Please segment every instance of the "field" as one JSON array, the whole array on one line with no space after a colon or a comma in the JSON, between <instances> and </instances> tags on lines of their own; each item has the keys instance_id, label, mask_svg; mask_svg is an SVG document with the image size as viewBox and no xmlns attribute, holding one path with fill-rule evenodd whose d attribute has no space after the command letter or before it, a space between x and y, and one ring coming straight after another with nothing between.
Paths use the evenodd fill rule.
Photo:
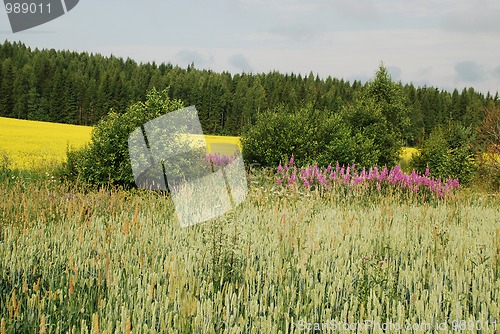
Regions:
<instances>
[{"instance_id":1,"label":"field","mask_svg":"<svg viewBox=\"0 0 500 334\"><path fill-rule=\"evenodd\" d=\"M7 158L8 167L14 169L36 169L64 161L66 157L67 148L76 148L81 147L90 142L92 127L44 122L22 120L0 117L0 159ZM204 137L207 144L209 153L216 152L230 156L234 151L236 146L240 147L239 137L205 135Z\"/></svg>"},{"instance_id":2,"label":"field","mask_svg":"<svg viewBox=\"0 0 500 334\"><path fill-rule=\"evenodd\" d=\"M294 333L320 326L335 333L337 326L360 326L361 332L370 326L410 326L418 332L430 332L429 326L440 326L450 332L455 328L482 328L481 333L497 333L500 310L500 225L497 200L466 195L426 204L402 202L395 196L372 197L368 200L353 194L347 195L291 192L277 185L267 186L266 175L256 174L250 180L250 193L245 203L231 214L210 222L183 229L179 227L170 198L150 192L109 190L87 193L76 191L48 180L37 184L8 180L0 185L0 247L1 333L75 332L110 333L220 333ZM382 333L374 327L373 333Z\"/></svg>"},{"instance_id":3,"label":"field","mask_svg":"<svg viewBox=\"0 0 500 334\"><path fill-rule=\"evenodd\" d=\"M65 159L67 148L71 148L81 147L90 141L91 127L78 126L65 124L20 120L0 117L0 158L7 157L10 168L27 169L34 169L55 163L59 163Z\"/></svg>"},{"instance_id":4,"label":"field","mask_svg":"<svg viewBox=\"0 0 500 334\"><path fill-rule=\"evenodd\" d=\"M45 174L33 179L0 166L0 333L299 333L303 332L416 333L443 332L498 333L500 329L500 202L498 196L472 193L468 188L435 194L424 187L431 180L389 172L381 171L360 176L353 169L332 167L337 183L321 182L324 175L312 168L305 170L307 177L288 186L296 172L289 163L274 170L251 170L248 175L249 196L236 210L214 220L187 228L181 228L170 195L147 191L104 188L99 190L62 183ZM41 144L56 129L43 133L39 125L10 141L2 140L2 147L15 157L23 140L38 131ZM68 142L78 143L62 137L59 159L63 158ZM52 150L45 141L44 161ZM219 138L208 138L206 142L218 144ZM421 189L411 189L418 178Z\"/></svg>"}]
</instances>

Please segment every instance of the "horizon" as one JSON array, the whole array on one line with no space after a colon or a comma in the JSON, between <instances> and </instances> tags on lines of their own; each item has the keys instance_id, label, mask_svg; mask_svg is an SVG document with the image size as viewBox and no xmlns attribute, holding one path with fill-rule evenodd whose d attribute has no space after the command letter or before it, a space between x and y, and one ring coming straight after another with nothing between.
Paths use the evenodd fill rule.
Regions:
<instances>
[{"instance_id":1,"label":"horizon","mask_svg":"<svg viewBox=\"0 0 500 334\"><path fill-rule=\"evenodd\" d=\"M9 41L6 38L2 44L6 42L12 43L20 43L30 50L32 52L38 50L54 50L57 52L69 52L81 54L87 54L90 56L101 56L106 59L116 58L124 62L128 60L134 61L138 66L145 65L155 65L157 69L161 65L176 67L185 70L193 66L194 70L205 71L211 71L220 74L224 73L228 74L232 77L239 75L267 75L273 73L277 73L286 76L295 76L303 78L307 78L312 73L314 77L324 81L329 79L343 81L352 85L356 83L359 83L364 86L368 82L372 81L380 66L384 66L387 70L393 81L403 86L407 85L415 87L417 89L421 88L436 89L441 92L446 92L452 94L455 89L460 93L464 90L474 89L474 92L487 96L488 93L492 98L500 94L500 89L493 92L489 91L485 92L478 90L473 86L465 86L461 88L456 87L452 87L448 89L430 85L418 85L412 82L404 82L401 80L395 80L390 68L389 68L381 61L378 66L374 69L372 77L364 78L364 80L355 78L351 80L346 78L329 75L325 77L312 71L307 73L282 72L279 70L273 70L266 72L239 72L235 73L228 70L218 71L201 67L198 67L194 61L192 63L185 66L168 62L157 63L156 61L138 61L130 57L117 56L113 54L106 55L98 52L80 51L68 49L63 49L32 47L22 42L16 41Z\"/></svg>"},{"instance_id":2,"label":"horizon","mask_svg":"<svg viewBox=\"0 0 500 334\"><path fill-rule=\"evenodd\" d=\"M13 34L7 19L0 19L0 40L19 41L32 48L66 50L132 59L138 63L167 63L185 68L194 62L196 68L229 73L269 73L275 71L284 74L308 75L310 71L321 78L341 78L350 82L356 81L365 82L372 78L380 62L384 63L394 81L421 87L432 87L451 92L455 89L473 88L479 93L495 95L500 89L500 45L497 41L500 31L500 3L490 0L482 0L472 4L465 0L421 0L409 3L391 0L382 3L369 0L357 0L346 3L339 1L314 0L304 3L298 0L278 0L270 3L259 0L219 0L209 3L198 0L179 2L148 0L140 2L109 0L102 4L94 0L82 1L65 15L39 26ZM0 17L8 18L4 7L0 6Z\"/></svg>"}]
</instances>

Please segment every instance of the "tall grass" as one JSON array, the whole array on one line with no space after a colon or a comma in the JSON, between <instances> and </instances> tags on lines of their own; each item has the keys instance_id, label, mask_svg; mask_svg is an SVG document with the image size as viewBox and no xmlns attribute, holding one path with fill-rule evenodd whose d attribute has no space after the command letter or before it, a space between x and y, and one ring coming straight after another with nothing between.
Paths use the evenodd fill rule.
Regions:
<instances>
[{"instance_id":1,"label":"tall grass","mask_svg":"<svg viewBox=\"0 0 500 334\"><path fill-rule=\"evenodd\" d=\"M171 198L153 192L106 189L87 193L50 180L26 183L19 179L6 179L0 185L0 333L166 333L295 333L333 320L343 323L370 321L407 324L426 323L446 323L450 332L455 320L474 321L482 325L482 333L496 333L500 327L500 227L498 199L476 199L459 195L424 205L410 199L405 203L388 193L370 203L367 199L315 192L286 192L262 174L254 173L250 180L250 192L246 202L233 213L213 221L183 229L179 227Z\"/></svg>"}]
</instances>

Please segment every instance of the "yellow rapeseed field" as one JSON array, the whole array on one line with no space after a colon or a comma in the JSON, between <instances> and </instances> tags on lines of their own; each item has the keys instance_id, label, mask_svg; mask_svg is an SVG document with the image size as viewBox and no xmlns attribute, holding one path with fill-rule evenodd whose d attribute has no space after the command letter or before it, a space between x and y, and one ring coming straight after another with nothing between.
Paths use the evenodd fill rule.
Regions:
<instances>
[{"instance_id":1,"label":"yellow rapeseed field","mask_svg":"<svg viewBox=\"0 0 500 334\"><path fill-rule=\"evenodd\" d=\"M0 117L0 159L7 157L9 168L22 169L36 169L54 163L59 163L65 160L68 147L74 148L81 147L90 142L92 127L15 119ZM240 148L240 142L239 137L204 135L209 153L217 152L223 154L232 155L236 148Z\"/></svg>"},{"instance_id":2,"label":"yellow rapeseed field","mask_svg":"<svg viewBox=\"0 0 500 334\"><path fill-rule=\"evenodd\" d=\"M52 163L60 163L66 158L66 152L68 147L81 147L90 141L90 134L93 127L34 121L23 120L0 117L0 159L7 157L10 168L27 169L36 169Z\"/></svg>"},{"instance_id":3,"label":"yellow rapeseed field","mask_svg":"<svg viewBox=\"0 0 500 334\"><path fill-rule=\"evenodd\" d=\"M206 145L207 145L207 150L209 154L216 153L223 154L229 156L233 155L235 151L240 150L241 152L241 146L240 137L234 136L224 136L206 135L201 135L193 134L188 137L192 143L193 146L196 147L200 144L200 139L204 136Z\"/></svg>"}]
</instances>

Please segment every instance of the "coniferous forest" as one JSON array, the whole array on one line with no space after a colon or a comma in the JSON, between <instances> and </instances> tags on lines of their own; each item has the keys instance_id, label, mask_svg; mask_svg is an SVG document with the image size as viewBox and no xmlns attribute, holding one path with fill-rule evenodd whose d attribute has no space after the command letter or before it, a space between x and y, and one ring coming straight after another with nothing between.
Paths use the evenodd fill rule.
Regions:
<instances>
[{"instance_id":1,"label":"coniferous forest","mask_svg":"<svg viewBox=\"0 0 500 334\"><path fill-rule=\"evenodd\" d=\"M367 87L360 81L349 82L335 76L334 72L327 78L321 78L312 72L307 76L275 72L265 73L217 73L213 71L196 69L194 64L184 68L168 63L138 63L133 60L82 52L32 49L24 44L5 41L0 47L0 116L84 125L94 125L112 109L121 114L131 102L144 99L147 91L153 88L162 89L168 87L170 98L182 100L185 105L196 105L204 131L208 134L229 135L239 135L244 128L252 124L260 111L281 107L288 110L295 110L306 105L321 110L327 110L334 113L354 99ZM450 92L431 87L416 87L411 84L401 84L405 97L406 109L410 123L405 138L405 145L412 146L420 145L437 125L446 126L452 122L470 126L480 125L484 109L489 105L500 104L498 92L483 94L471 88Z\"/></svg>"}]
</instances>

